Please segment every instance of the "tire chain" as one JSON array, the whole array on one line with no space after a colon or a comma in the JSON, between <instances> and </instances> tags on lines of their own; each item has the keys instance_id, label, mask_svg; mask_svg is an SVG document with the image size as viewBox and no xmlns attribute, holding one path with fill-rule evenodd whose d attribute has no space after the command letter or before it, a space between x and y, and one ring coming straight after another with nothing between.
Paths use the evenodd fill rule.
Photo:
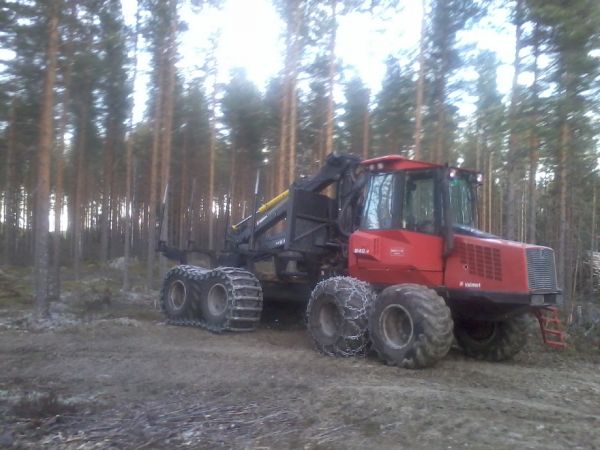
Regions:
<instances>
[{"instance_id":1,"label":"tire chain","mask_svg":"<svg viewBox=\"0 0 600 450\"><path fill-rule=\"evenodd\" d=\"M323 348L322 351L331 356L338 356L347 357L361 355L365 355L369 351L370 345L367 326L368 322L367 317L368 308L373 298L373 291L369 284L360 280L354 278L343 276L336 276L324 280L320 283L328 283L333 285L333 289L338 292L344 292L347 299L361 300L358 304L351 302L346 302L343 309L344 331L344 340L346 344L344 347L335 346L334 350ZM308 323L309 312L305 317ZM350 345L347 344L349 342L353 343Z\"/></svg>"},{"instance_id":2,"label":"tire chain","mask_svg":"<svg viewBox=\"0 0 600 450\"><path fill-rule=\"evenodd\" d=\"M167 317L167 323L171 325L195 327L200 328L216 333L221 333L225 331L251 331L256 329L262 311L263 299L260 283L252 273L243 269L232 267L220 267L213 269L205 269L200 267L188 265L180 265L173 268L167 273L166 278L175 271L195 287L194 291L202 293L203 283L214 277L222 278L227 286L228 298L233 298L233 307L226 322L223 326L214 325L205 321L199 313L195 317L183 318L173 318L168 316L165 306L167 285L163 284L160 295L160 302L161 310ZM197 295L193 300L195 302L194 309L197 313L200 309L198 303L199 299ZM253 296L239 292L243 290L253 290L257 293ZM247 302L254 303L254 306L243 305ZM251 314L240 316L240 312ZM245 325L239 327L240 322Z\"/></svg>"},{"instance_id":3,"label":"tire chain","mask_svg":"<svg viewBox=\"0 0 600 450\"><path fill-rule=\"evenodd\" d=\"M358 305L349 303L345 304L344 315L344 320L346 333L346 340L355 342L352 352L342 351L340 356L348 356L365 355L369 348L370 343L367 332L367 310L372 298L369 298L367 301L361 302ZM336 285L336 290L347 291L349 297L360 298L362 301L366 293L372 297L372 290L368 284L357 279L352 279L353 283L349 287L347 284L348 277L334 277L333 280ZM364 317L364 324L362 328L356 321L359 320Z\"/></svg>"}]
</instances>

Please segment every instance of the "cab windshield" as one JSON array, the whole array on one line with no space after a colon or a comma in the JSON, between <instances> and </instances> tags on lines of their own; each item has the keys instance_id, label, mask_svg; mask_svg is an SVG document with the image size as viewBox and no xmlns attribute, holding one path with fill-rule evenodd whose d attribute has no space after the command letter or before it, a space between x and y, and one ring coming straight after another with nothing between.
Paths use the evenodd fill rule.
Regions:
<instances>
[{"instance_id":1,"label":"cab windshield","mask_svg":"<svg viewBox=\"0 0 600 450\"><path fill-rule=\"evenodd\" d=\"M375 174L371 176L361 225L362 229L404 229L429 234L440 234L443 227L442 203L442 185L439 181L439 172L432 170L412 170L408 171ZM453 175L448 181L450 208L450 218L456 231L468 231L476 228L475 189L471 174L455 170Z\"/></svg>"}]
</instances>

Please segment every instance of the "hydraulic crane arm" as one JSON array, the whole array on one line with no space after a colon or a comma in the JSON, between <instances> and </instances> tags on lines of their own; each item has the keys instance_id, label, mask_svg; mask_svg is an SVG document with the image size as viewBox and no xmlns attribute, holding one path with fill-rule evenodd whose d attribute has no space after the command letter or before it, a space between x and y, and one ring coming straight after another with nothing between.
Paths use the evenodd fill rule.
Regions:
<instances>
[{"instance_id":1,"label":"hydraulic crane arm","mask_svg":"<svg viewBox=\"0 0 600 450\"><path fill-rule=\"evenodd\" d=\"M254 232L255 236L259 236L269 229L286 216L290 199L290 190L299 190L311 192L319 192L331 185L338 182L348 171L354 171L360 163L360 158L350 155L336 155L332 153L327 157L325 165L312 177L295 181L290 188L262 205L256 212ZM254 215L250 215L234 226L228 236L228 240L235 245L243 244L249 242L253 230L251 224Z\"/></svg>"}]
</instances>

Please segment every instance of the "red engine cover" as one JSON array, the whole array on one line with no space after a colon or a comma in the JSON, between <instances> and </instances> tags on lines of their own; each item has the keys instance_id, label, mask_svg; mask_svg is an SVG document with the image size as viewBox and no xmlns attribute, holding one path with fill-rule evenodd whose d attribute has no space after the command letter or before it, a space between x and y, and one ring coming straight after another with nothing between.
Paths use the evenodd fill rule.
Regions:
<instances>
[{"instance_id":1,"label":"red engine cover","mask_svg":"<svg viewBox=\"0 0 600 450\"><path fill-rule=\"evenodd\" d=\"M526 249L535 246L499 239L483 239L475 237L455 235L454 250L448 258L446 264L444 281L446 286L451 289L460 289L479 290L487 292L529 293L526 254Z\"/></svg>"},{"instance_id":2,"label":"red engine cover","mask_svg":"<svg viewBox=\"0 0 600 450\"><path fill-rule=\"evenodd\" d=\"M357 231L350 236L349 263L349 271L352 276L374 284L390 285L401 283L416 283L434 287L444 286L450 289L455 289L504 293L529 293L526 252L527 248L546 248L499 239L485 239L455 234L453 251L444 263L442 256L443 252L443 239L439 236L431 235L403 230L379 230L375 231Z\"/></svg>"}]
</instances>

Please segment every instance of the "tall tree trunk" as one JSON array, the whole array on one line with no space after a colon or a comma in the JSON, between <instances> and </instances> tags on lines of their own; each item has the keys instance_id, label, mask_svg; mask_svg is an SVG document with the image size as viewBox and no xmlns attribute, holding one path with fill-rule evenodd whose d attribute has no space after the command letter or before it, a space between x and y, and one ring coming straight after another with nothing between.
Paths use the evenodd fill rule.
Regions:
<instances>
[{"instance_id":1,"label":"tall tree trunk","mask_svg":"<svg viewBox=\"0 0 600 450\"><path fill-rule=\"evenodd\" d=\"M276 159L276 164L277 168L276 173L276 189L277 193L283 192L287 178L286 165L288 144L289 132L288 134L289 124L289 98L287 85L288 83L286 79L285 84L285 87L282 98L282 108L280 128L280 141L279 150Z\"/></svg>"},{"instance_id":2,"label":"tall tree trunk","mask_svg":"<svg viewBox=\"0 0 600 450\"><path fill-rule=\"evenodd\" d=\"M595 270L594 263L595 259L596 243L596 220L597 198L597 184L595 180L593 185L592 208L592 220L590 234L590 255L589 259L590 271L590 277L589 281L590 285L590 293L594 293L595 279Z\"/></svg>"},{"instance_id":3,"label":"tall tree trunk","mask_svg":"<svg viewBox=\"0 0 600 450\"><path fill-rule=\"evenodd\" d=\"M364 113L363 121L362 152L363 159L369 159L370 126L370 114L368 101Z\"/></svg>"},{"instance_id":4,"label":"tall tree trunk","mask_svg":"<svg viewBox=\"0 0 600 450\"><path fill-rule=\"evenodd\" d=\"M444 163L445 147L445 111L445 94L441 94L440 98L437 99L436 106L436 114L437 118L436 123L436 135L435 152L434 161L438 164ZM445 81L440 83L441 92L445 92Z\"/></svg>"},{"instance_id":5,"label":"tall tree trunk","mask_svg":"<svg viewBox=\"0 0 600 450\"><path fill-rule=\"evenodd\" d=\"M528 212L528 228L527 239L529 243L536 243L537 223L537 184L536 179L538 167L540 140L537 131L537 127L540 120L539 115L539 68L538 61L540 52L539 31L539 25L536 23L533 34L534 74L534 79L531 89L533 100L533 119L530 128L529 170L528 203L529 207Z\"/></svg>"},{"instance_id":6,"label":"tall tree trunk","mask_svg":"<svg viewBox=\"0 0 600 450\"><path fill-rule=\"evenodd\" d=\"M79 106L79 125L77 128L77 135L75 152L76 156L75 175L75 182L73 200L73 237L74 239L73 256L75 276L76 280L80 280L81 272L81 262L83 254L83 230L85 222L84 216L85 212L84 210L86 173L86 159L85 155L87 136L87 124L89 109L89 105L82 101Z\"/></svg>"},{"instance_id":7,"label":"tall tree trunk","mask_svg":"<svg viewBox=\"0 0 600 450\"><path fill-rule=\"evenodd\" d=\"M161 152L161 167L162 171L161 178L161 194L165 191L170 179L170 168L172 148L172 130L174 107L174 98L176 71L175 65L176 61L176 52L177 21L176 0L170 0L170 6L172 10L172 16L167 50L166 71L165 85L163 89L164 93L164 103L162 106L162 110L164 117L161 140L162 147Z\"/></svg>"},{"instance_id":8,"label":"tall tree trunk","mask_svg":"<svg viewBox=\"0 0 600 450\"><path fill-rule=\"evenodd\" d=\"M287 177L286 168L286 162L288 154L288 149L290 121L290 88L292 51L293 33L293 24L290 20L287 25L286 40L286 52L282 83L281 113L280 124L280 136L279 151L276 158L277 162L276 167L276 189L277 193L283 192Z\"/></svg>"},{"instance_id":9,"label":"tall tree trunk","mask_svg":"<svg viewBox=\"0 0 600 450\"><path fill-rule=\"evenodd\" d=\"M100 262L105 265L109 257L109 245L110 223L112 196L113 175L114 167L114 157L115 137L117 130L117 125L115 122L114 115L108 110L104 150L103 183L102 184L103 188L101 205L100 232L101 237L100 242Z\"/></svg>"},{"instance_id":10,"label":"tall tree trunk","mask_svg":"<svg viewBox=\"0 0 600 450\"><path fill-rule=\"evenodd\" d=\"M39 140L37 157L36 209L36 220L34 261L35 265L35 289L36 311L39 316L48 316L48 282L49 248L48 242L49 230L49 204L50 182L50 159L53 137L54 88L55 84L59 37L58 33L59 13L58 1L54 0L49 5L49 16L48 21L46 61L41 107Z\"/></svg>"},{"instance_id":11,"label":"tall tree trunk","mask_svg":"<svg viewBox=\"0 0 600 450\"><path fill-rule=\"evenodd\" d=\"M8 265L12 263L15 252L15 233L18 223L18 219L16 203L16 186L17 182L16 177L15 151L16 139L16 100L13 98L10 111L7 140L6 141L7 145L5 167L5 187L4 210L4 252L3 256L4 264Z\"/></svg>"},{"instance_id":12,"label":"tall tree trunk","mask_svg":"<svg viewBox=\"0 0 600 450\"><path fill-rule=\"evenodd\" d=\"M484 137L482 132L481 117L477 117L476 121L475 140L475 168L478 172L482 170L482 150ZM487 148L487 141L486 146Z\"/></svg>"},{"instance_id":13,"label":"tall tree trunk","mask_svg":"<svg viewBox=\"0 0 600 450\"><path fill-rule=\"evenodd\" d=\"M493 199L493 172L494 166L493 157L493 153L489 151L488 156L488 162L487 197L487 206L486 210L487 214L486 227L486 231L491 232L493 231L492 211L493 211L492 205Z\"/></svg>"},{"instance_id":14,"label":"tall tree trunk","mask_svg":"<svg viewBox=\"0 0 600 450\"><path fill-rule=\"evenodd\" d=\"M230 182L230 192L229 194L231 197L230 207L231 221L232 224L237 222L237 219L241 218L239 214L240 209L240 205L241 199L237 196L238 190L238 185L240 184L241 180L238 179L237 170L238 172L238 162L237 147L234 142L233 148L232 146L231 151Z\"/></svg>"},{"instance_id":15,"label":"tall tree trunk","mask_svg":"<svg viewBox=\"0 0 600 450\"><path fill-rule=\"evenodd\" d=\"M416 93L415 114L414 148L414 159L421 159L422 125L422 116L425 76L425 39L426 17L426 0L422 0L422 12L419 49L419 67Z\"/></svg>"},{"instance_id":16,"label":"tall tree trunk","mask_svg":"<svg viewBox=\"0 0 600 450\"><path fill-rule=\"evenodd\" d=\"M132 104L129 111L128 130L128 134L126 144L126 164L125 187L126 194L125 203L126 208L125 223L124 252L124 260L123 283L122 289L126 292L130 290L130 286L129 269L133 230L133 191L132 187L133 181L133 147L134 143L133 122L133 115L134 105ZM140 6L138 1L136 0L136 18L134 44L133 64L132 85L133 90L135 91L135 85L137 78L138 46L139 29L140 21Z\"/></svg>"},{"instance_id":17,"label":"tall tree trunk","mask_svg":"<svg viewBox=\"0 0 600 450\"><path fill-rule=\"evenodd\" d=\"M528 208L527 241L532 244L536 243L537 223L537 183L536 179L538 167L539 153L539 138L535 129L532 129L530 139L529 169L528 180Z\"/></svg>"},{"instance_id":18,"label":"tall tree trunk","mask_svg":"<svg viewBox=\"0 0 600 450\"><path fill-rule=\"evenodd\" d=\"M109 110L107 119L105 143L104 146L104 165L102 185L103 189L102 194L102 210L100 218L100 262L105 265L108 260L109 254L110 213L111 213L113 174L115 147L115 141L116 125L113 116Z\"/></svg>"},{"instance_id":19,"label":"tall tree trunk","mask_svg":"<svg viewBox=\"0 0 600 450\"><path fill-rule=\"evenodd\" d=\"M153 125L152 148L150 167L150 178L148 187L149 191L148 200L148 217L147 249L146 288L152 289L154 278L155 250L156 244L156 215L158 180L159 148L162 122L161 118L162 102L162 96L160 90L165 76L163 53L162 48L157 52L156 70L158 71L157 82L157 94L155 98L155 106L153 114Z\"/></svg>"},{"instance_id":20,"label":"tall tree trunk","mask_svg":"<svg viewBox=\"0 0 600 450\"><path fill-rule=\"evenodd\" d=\"M558 172L559 188L559 225L558 248L558 276L559 284L564 290L564 295L565 307L567 311L570 304L566 282L566 277L567 227L568 229L567 214L568 184L569 183L568 172L568 155L570 140L570 130L567 118L563 116L560 132L559 153L558 164L557 168Z\"/></svg>"},{"instance_id":21,"label":"tall tree trunk","mask_svg":"<svg viewBox=\"0 0 600 450\"><path fill-rule=\"evenodd\" d=\"M169 34L167 42L166 71L166 75L162 89L164 98L162 108L163 118L161 130L161 172L160 192L162 196L168 191L170 179L172 144L172 130L174 107L174 98L176 71L175 65L176 61L177 46L177 0L170 0L171 16L171 20ZM171 205L166 204L164 212L165 216L162 223L161 236L158 238L165 240L168 245L170 231L168 211L171 209ZM166 270L164 258L159 258L161 278Z\"/></svg>"},{"instance_id":22,"label":"tall tree trunk","mask_svg":"<svg viewBox=\"0 0 600 450\"><path fill-rule=\"evenodd\" d=\"M336 51L337 21L336 10L338 0L331 0L331 24L332 28L331 33L329 47L328 76L328 91L327 106L326 131L325 154L327 155L333 152L333 134L335 107L333 95L334 93L335 78L336 74Z\"/></svg>"},{"instance_id":23,"label":"tall tree trunk","mask_svg":"<svg viewBox=\"0 0 600 450\"><path fill-rule=\"evenodd\" d=\"M288 138L287 142L288 146L287 156L288 162L288 172L287 181L283 188L285 188L295 180L296 170L296 161L297 157L296 153L297 139L297 87L298 69L302 44L301 29L303 18L300 8L300 3L295 0L293 14L293 38L291 44L291 52L290 67L288 85L288 92L289 98L288 102L289 108L289 115L287 131L288 131Z\"/></svg>"},{"instance_id":24,"label":"tall tree trunk","mask_svg":"<svg viewBox=\"0 0 600 450\"><path fill-rule=\"evenodd\" d=\"M132 216L133 214L132 209L133 205L132 192L132 173L133 143L134 135L132 131L132 120L130 117L129 128L129 132L126 143L126 168L125 185L126 195L125 202L126 210L125 225L124 248L124 259L123 284L122 289L126 292L130 290L130 286L129 269L131 252L132 228ZM131 111L130 116L131 118L132 113Z\"/></svg>"},{"instance_id":25,"label":"tall tree trunk","mask_svg":"<svg viewBox=\"0 0 600 450\"><path fill-rule=\"evenodd\" d=\"M179 201L179 213L175 216L178 221L178 244L179 248L187 248L187 242L191 240L191 236L187 235L189 231L186 227L191 210L190 203L188 197L189 175L190 158L189 157L189 125L187 125L183 132L182 154L180 168L179 193L178 197ZM208 215L210 218L210 211Z\"/></svg>"},{"instance_id":26,"label":"tall tree trunk","mask_svg":"<svg viewBox=\"0 0 600 450\"><path fill-rule=\"evenodd\" d=\"M296 76L290 80L290 102L289 135L288 180L286 185L293 183L296 177L296 161L297 157L296 153L297 139L297 83ZM296 72L297 68L294 68L294 72Z\"/></svg>"},{"instance_id":27,"label":"tall tree trunk","mask_svg":"<svg viewBox=\"0 0 600 450\"><path fill-rule=\"evenodd\" d=\"M68 113L71 65L69 65L63 76L64 84L64 92L62 100L62 108L58 135L59 143L56 150L55 200L54 209L54 232L53 247L52 270L52 275L54 291L51 296L57 300L60 295L60 280L61 246L62 237L61 226L61 220L63 205L64 157L65 159L65 136L68 119Z\"/></svg>"},{"instance_id":28,"label":"tall tree trunk","mask_svg":"<svg viewBox=\"0 0 600 450\"><path fill-rule=\"evenodd\" d=\"M509 108L509 124L510 128L507 159L507 178L506 205L505 238L512 240L517 239L516 230L516 210L517 206L516 191L518 183L518 175L517 171L520 158L518 154L518 119L517 115L519 99L519 88L518 81L521 71L521 60L520 53L522 46L523 0L516 0L515 10L516 32L514 59L514 69L512 83L511 101Z\"/></svg>"},{"instance_id":29,"label":"tall tree trunk","mask_svg":"<svg viewBox=\"0 0 600 450\"><path fill-rule=\"evenodd\" d=\"M210 106L210 129L209 152L209 168L208 191L208 240L208 247L211 251L215 249L215 239L214 232L215 220L213 210L213 205L215 194L215 178L216 156L217 139L216 128L216 101L217 79L217 74L216 61L213 57L213 83L211 91ZM217 48L213 48L213 52L215 52Z\"/></svg>"},{"instance_id":30,"label":"tall tree trunk","mask_svg":"<svg viewBox=\"0 0 600 450\"><path fill-rule=\"evenodd\" d=\"M113 178L113 186L111 190L112 192L110 204L111 204L111 223L109 231L109 247L108 256L109 260L113 255L120 253L121 246L120 244L122 236L122 224L121 211L123 199L123 194L122 177L119 172L119 176ZM118 141L123 142L121 136L119 136Z\"/></svg>"},{"instance_id":31,"label":"tall tree trunk","mask_svg":"<svg viewBox=\"0 0 600 450\"><path fill-rule=\"evenodd\" d=\"M286 170L286 159L287 154L289 133L289 96L288 88L289 82L287 74L284 74L284 86L282 98L280 129L280 141L279 150L276 159L277 166L276 175L276 189L277 193L283 192L286 182L287 175Z\"/></svg>"},{"instance_id":32,"label":"tall tree trunk","mask_svg":"<svg viewBox=\"0 0 600 450\"><path fill-rule=\"evenodd\" d=\"M437 97L435 101L436 127L436 131L434 153L434 162L440 164L444 162L444 156L446 152L445 145L445 132L446 127L445 123L446 97L446 93L447 75L446 71L448 55L448 50L446 46L444 46L441 53L441 71L436 82L436 87Z\"/></svg>"}]
</instances>

